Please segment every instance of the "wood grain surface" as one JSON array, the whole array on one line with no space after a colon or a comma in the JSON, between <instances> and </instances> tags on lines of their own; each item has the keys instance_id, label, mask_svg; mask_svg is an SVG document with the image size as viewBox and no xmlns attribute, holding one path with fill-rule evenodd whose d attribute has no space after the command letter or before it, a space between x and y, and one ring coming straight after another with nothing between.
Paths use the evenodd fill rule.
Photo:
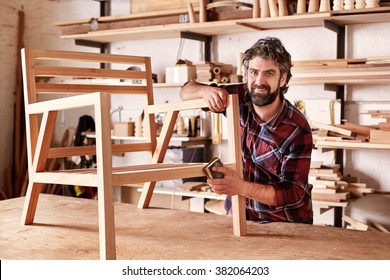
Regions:
<instances>
[{"instance_id":1,"label":"wood grain surface","mask_svg":"<svg viewBox=\"0 0 390 280\"><path fill-rule=\"evenodd\" d=\"M243 237L233 236L231 217L169 209L138 209L135 205L116 203L115 211L117 259L173 260L182 259L206 260L239 259L269 259L273 260L312 259L358 259L367 260L390 259L390 235L382 232L368 232L346 229L313 225L281 223L257 224L248 222L248 235ZM0 201L0 259L59 259L99 259L97 201L93 200L65 197L56 195L41 194L34 225L22 226L20 220L24 198L19 198Z\"/></svg>"}]
</instances>

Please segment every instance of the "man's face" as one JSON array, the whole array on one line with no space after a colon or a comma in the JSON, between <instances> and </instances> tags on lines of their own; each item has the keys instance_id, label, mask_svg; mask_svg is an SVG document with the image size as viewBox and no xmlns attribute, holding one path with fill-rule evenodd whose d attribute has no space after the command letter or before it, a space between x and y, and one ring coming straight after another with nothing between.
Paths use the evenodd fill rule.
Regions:
<instances>
[{"instance_id":1,"label":"man's face","mask_svg":"<svg viewBox=\"0 0 390 280\"><path fill-rule=\"evenodd\" d=\"M251 97L253 104L259 106L263 106L268 105L274 102L278 96L280 92L280 87L285 84L287 74L281 75L280 70L273 60L268 60L257 56L249 61L247 75L247 81L248 85L249 93Z\"/></svg>"}]
</instances>

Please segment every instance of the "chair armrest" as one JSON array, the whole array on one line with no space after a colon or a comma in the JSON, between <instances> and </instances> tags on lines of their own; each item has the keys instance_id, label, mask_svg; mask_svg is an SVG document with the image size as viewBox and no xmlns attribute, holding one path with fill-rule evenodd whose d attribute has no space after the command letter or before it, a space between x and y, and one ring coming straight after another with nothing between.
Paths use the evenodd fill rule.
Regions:
<instances>
[{"instance_id":1,"label":"chair armrest","mask_svg":"<svg viewBox=\"0 0 390 280\"><path fill-rule=\"evenodd\" d=\"M27 112L25 113L31 114L35 114L42 113L48 111L62 110L83 107L88 106L96 104L96 102L100 97L102 93L98 92L82 94L76 96L66 97L54 99L55 100L42 101L30 104L27 107Z\"/></svg>"},{"instance_id":2,"label":"chair armrest","mask_svg":"<svg viewBox=\"0 0 390 280\"><path fill-rule=\"evenodd\" d=\"M180 102L172 103L168 103L156 105L149 105L148 107L149 113L154 113L167 112L176 111L187 110L204 108L208 108L208 106L206 102L202 99L197 99L193 100L189 100Z\"/></svg>"}]
</instances>

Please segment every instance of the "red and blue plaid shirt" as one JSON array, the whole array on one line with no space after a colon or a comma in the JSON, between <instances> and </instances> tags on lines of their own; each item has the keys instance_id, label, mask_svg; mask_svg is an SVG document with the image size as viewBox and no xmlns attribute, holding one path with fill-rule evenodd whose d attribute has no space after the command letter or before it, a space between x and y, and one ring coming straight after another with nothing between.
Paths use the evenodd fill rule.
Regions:
<instances>
[{"instance_id":1,"label":"red and blue plaid shirt","mask_svg":"<svg viewBox=\"0 0 390 280\"><path fill-rule=\"evenodd\" d=\"M240 101L240 122L243 168L243 177L245 181L271 185L275 187L275 206L271 206L246 198L247 217L251 220L258 222L269 222L274 221L289 222L312 223L313 217L311 194L312 186L308 183L308 179L313 141L310 127L304 115L298 110L283 96L282 106L275 116L266 122L259 119L255 112L249 96L246 84L221 86L231 94L238 94ZM227 198L225 205L226 210L230 212L231 208L231 198Z\"/></svg>"}]
</instances>

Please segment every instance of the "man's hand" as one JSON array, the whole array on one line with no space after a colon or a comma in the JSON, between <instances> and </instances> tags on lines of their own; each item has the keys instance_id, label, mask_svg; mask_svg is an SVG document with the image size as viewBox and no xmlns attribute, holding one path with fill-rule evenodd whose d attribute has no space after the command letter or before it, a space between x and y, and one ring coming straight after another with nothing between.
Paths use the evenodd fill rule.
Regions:
<instances>
[{"instance_id":1,"label":"man's hand","mask_svg":"<svg viewBox=\"0 0 390 280\"><path fill-rule=\"evenodd\" d=\"M215 193L220 194L230 195L230 196L242 194L242 192L241 191L245 182L240 177L237 172L236 172L232 169L225 167L213 167L213 171L217 172L222 173L224 174L224 178L220 179L208 179L207 181L208 183L212 188Z\"/></svg>"},{"instance_id":2,"label":"man's hand","mask_svg":"<svg viewBox=\"0 0 390 280\"><path fill-rule=\"evenodd\" d=\"M228 94L225 89L215 87L207 86L208 87L207 91L203 95L203 99L208 105L211 111L216 112L220 112L224 111L227 105L227 98Z\"/></svg>"},{"instance_id":3,"label":"man's hand","mask_svg":"<svg viewBox=\"0 0 390 280\"><path fill-rule=\"evenodd\" d=\"M209 109L214 112L223 112L227 106L227 102L228 92L224 89L203 84L199 83L195 81L190 81L184 86L182 88L180 92L180 96L182 100L191 100L198 99L202 98L208 105Z\"/></svg>"}]
</instances>

